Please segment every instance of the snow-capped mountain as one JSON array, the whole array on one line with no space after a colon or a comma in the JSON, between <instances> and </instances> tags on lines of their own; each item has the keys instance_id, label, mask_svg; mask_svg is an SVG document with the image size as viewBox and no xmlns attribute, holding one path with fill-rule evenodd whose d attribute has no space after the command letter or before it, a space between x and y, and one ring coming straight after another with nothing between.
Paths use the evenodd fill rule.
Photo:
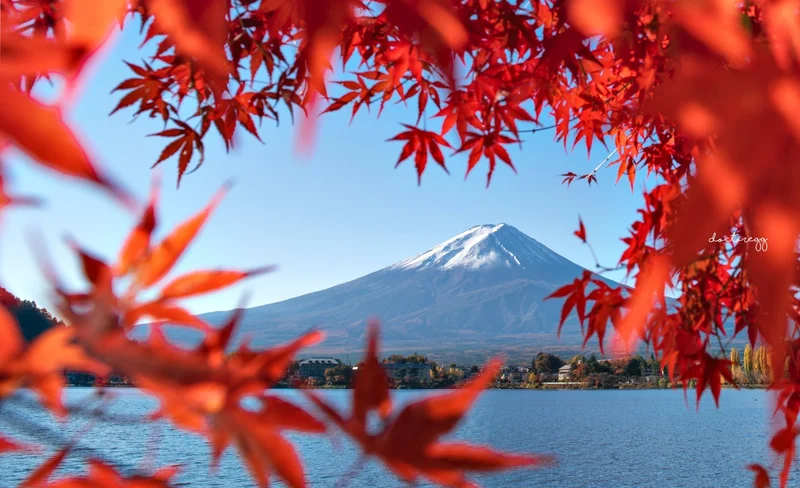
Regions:
<instances>
[{"instance_id":1,"label":"snow-capped mountain","mask_svg":"<svg viewBox=\"0 0 800 488\"><path fill-rule=\"evenodd\" d=\"M432 268L444 270L458 268L473 270L484 268L507 268L518 267L524 269L533 269L536 265L548 264L576 266L513 227L503 223L495 225L482 225L474 227L417 256L400 262L387 269L419 270Z\"/></svg>"},{"instance_id":2,"label":"snow-capped mountain","mask_svg":"<svg viewBox=\"0 0 800 488\"><path fill-rule=\"evenodd\" d=\"M366 319L379 316L383 325L384 350L402 352L445 350L493 349L524 344L534 347L556 344L556 332L562 300L543 300L557 288L570 282L582 273L583 269L510 225L501 224L474 227L418 255L352 281L292 299L246 310L240 331L255 343L274 343L288 340L313 327L321 327L327 334L327 340L315 352L341 353L362 350ZM579 347L582 341L576 321L570 320L565 327L560 344ZM225 314L217 312L203 316L211 322L220 322Z\"/></svg>"}]
</instances>

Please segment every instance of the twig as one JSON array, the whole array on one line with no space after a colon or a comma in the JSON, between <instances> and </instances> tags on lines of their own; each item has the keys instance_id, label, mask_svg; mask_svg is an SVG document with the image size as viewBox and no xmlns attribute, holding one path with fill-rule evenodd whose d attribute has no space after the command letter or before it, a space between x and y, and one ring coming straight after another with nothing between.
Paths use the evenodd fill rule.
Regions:
<instances>
[{"instance_id":1,"label":"twig","mask_svg":"<svg viewBox=\"0 0 800 488\"><path fill-rule=\"evenodd\" d=\"M592 175L596 173L604 164L608 162L613 155L618 152L618 148L615 148L598 166L594 168L594 170L588 175Z\"/></svg>"}]
</instances>

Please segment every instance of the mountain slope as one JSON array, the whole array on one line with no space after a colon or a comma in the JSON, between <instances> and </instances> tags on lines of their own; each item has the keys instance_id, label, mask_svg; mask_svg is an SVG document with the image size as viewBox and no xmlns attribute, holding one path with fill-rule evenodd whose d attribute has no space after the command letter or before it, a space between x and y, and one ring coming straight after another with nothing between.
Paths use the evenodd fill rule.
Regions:
<instances>
[{"instance_id":1,"label":"mountain slope","mask_svg":"<svg viewBox=\"0 0 800 488\"><path fill-rule=\"evenodd\" d=\"M0 286L0 305L8 309L16 321L25 340L31 341L50 328L61 323L56 319L46 310L38 307L35 302L20 299Z\"/></svg>"},{"instance_id":2,"label":"mountain slope","mask_svg":"<svg viewBox=\"0 0 800 488\"><path fill-rule=\"evenodd\" d=\"M377 315L382 321L386 351L461 351L479 348L499 349L524 343L534 347L556 344L556 325L560 316L561 300L543 300L547 295L580 275L584 270L509 224L476 226L421 254L360 278L334 287L281 302L247 309L240 331L257 343L271 343L287 340L312 327L322 327L329 336L324 345L317 348L317 352L339 353L361 350L366 319ZM560 343L578 349L582 341L576 320L569 320ZM210 322L220 322L224 314L214 313L203 316Z\"/></svg>"}]
</instances>

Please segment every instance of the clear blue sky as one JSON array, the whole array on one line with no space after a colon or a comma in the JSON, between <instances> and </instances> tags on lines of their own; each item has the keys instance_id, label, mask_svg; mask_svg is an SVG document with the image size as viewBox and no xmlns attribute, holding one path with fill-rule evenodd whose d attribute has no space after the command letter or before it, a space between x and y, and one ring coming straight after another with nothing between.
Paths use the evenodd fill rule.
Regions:
<instances>
[{"instance_id":1,"label":"clear blue sky","mask_svg":"<svg viewBox=\"0 0 800 488\"><path fill-rule=\"evenodd\" d=\"M579 174L589 172L608 154L599 144L589 160L582 145L569 155L549 131L526 136L522 151L511 149L519 174L502 165L496 172L489 190L485 189L486 162L482 162L464 182L465 157L447 157L451 177L433 164L418 188L412 160L394 169L402 143L384 142L400 130L399 122L414 124L416 110L399 105L386 108L380 119L363 111L350 126L348 111L321 116L313 153L309 157L295 153L296 129L285 116L279 128L265 119L262 129L263 145L243 131L237 147L228 155L213 128L207 141L205 167L184 179L180 189L175 190L176 164L172 159L163 164L163 188L158 237L201 208L224 180L233 179L235 186L172 274L203 268L249 268L276 263L280 270L232 289L185 303L195 313L234 308L244 290L251 291L250 306L283 300L351 280L421 252L474 225L503 222L511 224L572 261L592 269L594 262L588 249L573 235L580 213L601 263L614 266L623 248L621 241L641 204L641 180L633 194L625 179L615 186L616 167L601 169L599 187L577 182L568 188L558 175L571 170ZM136 219L91 186L59 178L18 156L8 159L9 186L17 193L45 196L48 205L41 209L10 209L6 214L0 230L0 284L19 296L49 306L49 289L30 251L28 236L37 235L44 239L67 284L80 285L76 261L62 239L69 234L86 247L111 261ZM120 97L108 93L130 73L121 60L141 60L136 29L127 31L105 57L84 86L68 117L99 163L144 200L148 192L152 165L163 147L166 139L144 137L163 128L161 124L144 116L131 123L131 109L107 117Z\"/></svg>"}]
</instances>

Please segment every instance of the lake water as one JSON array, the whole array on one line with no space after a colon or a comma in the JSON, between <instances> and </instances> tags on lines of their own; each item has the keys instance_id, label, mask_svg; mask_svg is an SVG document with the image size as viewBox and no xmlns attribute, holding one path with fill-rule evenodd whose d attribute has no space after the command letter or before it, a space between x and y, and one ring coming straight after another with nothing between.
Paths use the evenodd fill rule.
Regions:
<instances>
[{"instance_id":1,"label":"lake water","mask_svg":"<svg viewBox=\"0 0 800 488\"><path fill-rule=\"evenodd\" d=\"M770 463L771 457L767 447L771 403L766 392L759 390L723 390L719 411L708 393L704 397L699 414L694 407L693 391L689 391L688 409L681 390L582 391L490 390L483 394L453 437L506 450L556 454L560 465L544 469L525 469L475 478L485 487L588 487L638 488L653 487L752 487L752 475L745 467L752 462ZM69 437L80 432L81 447L94 450L130 471L154 458L158 466L178 463L185 466L176 479L178 486L217 487L254 487L232 448L227 451L216 474L208 472L209 448L201 437L172 430L165 423L154 428L143 422L117 424L97 423L89 430L85 418L61 424L24 402L5 402L0 411L0 431L19 441L36 440L21 423L32 421L48 426L51 434ZM333 487L357 458L358 450L337 433L327 437L291 435L306 466L306 477L311 487ZM133 389L114 389L110 413L134 418L152 411L155 401ZM43 458L29 455L7 455L0 457L0 488L16 486ZM405 486L376 462L370 462L345 486L354 487L398 487ZM66 404L77 405L91 396L93 389L68 388ZM328 390L320 392L341 406L351 397L348 390ZM82 463L79 456L70 456L59 473L80 473ZM431 392L395 390L395 401L403 403ZM275 393L305 404L299 392L276 389ZM800 468L796 460L792 475L793 486L800 486Z\"/></svg>"}]
</instances>

